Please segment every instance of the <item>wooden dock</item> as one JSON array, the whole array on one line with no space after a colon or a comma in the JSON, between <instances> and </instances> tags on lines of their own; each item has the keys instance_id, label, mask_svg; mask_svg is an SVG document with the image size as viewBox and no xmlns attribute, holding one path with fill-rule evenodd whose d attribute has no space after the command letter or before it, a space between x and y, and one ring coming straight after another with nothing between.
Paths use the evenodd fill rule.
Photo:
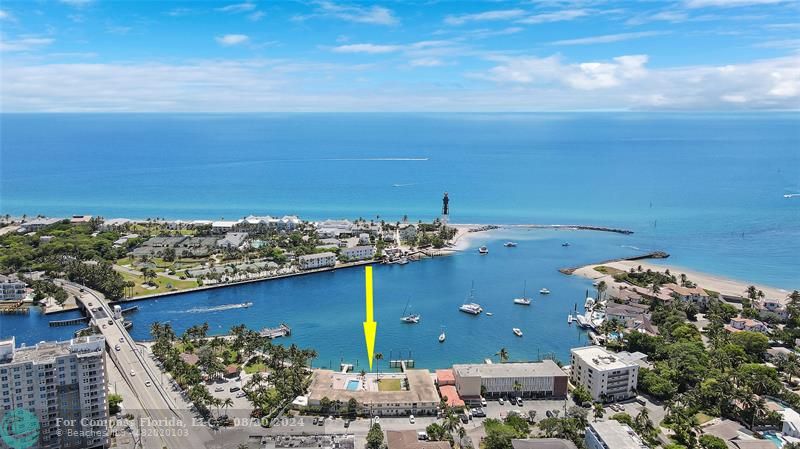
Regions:
<instances>
[{"instance_id":1,"label":"wooden dock","mask_svg":"<svg viewBox=\"0 0 800 449\"><path fill-rule=\"evenodd\" d=\"M265 328L260 331L260 335L267 338L272 339L291 335L291 329L286 323L281 323L278 327L274 328Z\"/></svg>"},{"instance_id":2,"label":"wooden dock","mask_svg":"<svg viewBox=\"0 0 800 449\"><path fill-rule=\"evenodd\" d=\"M70 326L75 325L84 324L89 321L87 317L80 317L78 318L62 320L58 320L50 321L49 324L50 327L55 327Z\"/></svg>"},{"instance_id":3,"label":"wooden dock","mask_svg":"<svg viewBox=\"0 0 800 449\"><path fill-rule=\"evenodd\" d=\"M11 303L4 303L0 304L0 315L5 314L29 314L29 308L21 301Z\"/></svg>"}]
</instances>

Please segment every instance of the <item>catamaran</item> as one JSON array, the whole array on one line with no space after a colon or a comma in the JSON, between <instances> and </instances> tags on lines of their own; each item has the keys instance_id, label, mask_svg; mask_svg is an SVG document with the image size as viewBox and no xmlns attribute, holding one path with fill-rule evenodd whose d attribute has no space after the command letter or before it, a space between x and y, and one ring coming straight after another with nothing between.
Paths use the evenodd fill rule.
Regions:
<instances>
[{"instance_id":1,"label":"catamaran","mask_svg":"<svg viewBox=\"0 0 800 449\"><path fill-rule=\"evenodd\" d=\"M512 332L517 336L520 337L524 336L523 335L522 331L518 328L512 328Z\"/></svg>"},{"instance_id":2,"label":"catamaran","mask_svg":"<svg viewBox=\"0 0 800 449\"><path fill-rule=\"evenodd\" d=\"M466 302L459 307L459 310L466 313L474 315L480 314L483 310L479 304L474 302L474 283L473 281L470 293Z\"/></svg>"},{"instance_id":3,"label":"catamaran","mask_svg":"<svg viewBox=\"0 0 800 449\"><path fill-rule=\"evenodd\" d=\"M524 284L523 294L522 297L516 298L512 301L516 304L523 305L530 305L531 303L531 299L526 296L526 281Z\"/></svg>"},{"instance_id":4,"label":"catamaran","mask_svg":"<svg viewBox=\"0 0 800 449\"><path fill-rule=\"evenodd\" d=\"M401 319L402 322L410 324L417 324L421 318L420 314L412 314L406 315L409 306L409 302L407 302L406 306L404 309Z\"/></svg>"},{"instance_id":5,"label":"catamaran","mask_svg":"<svg viewBox=\"0 0 800 449\"><path fill-rule=\"evenodd\" d=\"M488 254L488 248L485 246L481 246L479 249L479 253L483 255Z\"/></svg>"}]
</instances>

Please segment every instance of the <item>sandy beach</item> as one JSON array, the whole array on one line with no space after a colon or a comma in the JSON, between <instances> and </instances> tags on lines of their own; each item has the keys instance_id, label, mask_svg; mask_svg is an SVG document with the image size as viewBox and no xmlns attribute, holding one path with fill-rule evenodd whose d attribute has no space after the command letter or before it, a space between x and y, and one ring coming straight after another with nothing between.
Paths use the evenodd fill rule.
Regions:
<instances>
[{"instance_id":1,"label":"sandy beach","mask_svg":"<svg viewBox=\"0 0 800 449\"><path fill-rule=\"evenodd\" d=\"M673 275L686 274L689 280L696 283L702 288L715 291L726 296L744 296L749 285L753 285L764 292L767 298L778 299L786 298L792 292L782 289L760 284L756 284L701 272L674 265L650 263L646 261L617 261L584 266L575 270L573 274L598 281L605 280L607 284L613 285L613 277L594 270L597 266L602 265L626 271L641 265L644 270L649 269L662 272L668 268Z\"/></svg>"}]
</instances>

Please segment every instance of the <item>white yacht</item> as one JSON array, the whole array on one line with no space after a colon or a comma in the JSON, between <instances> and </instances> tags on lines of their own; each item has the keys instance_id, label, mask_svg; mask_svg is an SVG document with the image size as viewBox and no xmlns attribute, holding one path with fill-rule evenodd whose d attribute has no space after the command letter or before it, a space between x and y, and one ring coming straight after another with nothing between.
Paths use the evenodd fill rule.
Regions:
<instances>
[{"instance_id":1,"label":"white yacht","mask_svg":"<svg viewBox=\"0 0 800 449\"><path fill-rule=\"evenodd\" d=\"M442 343L445 341L446 337L446 335L444 330L443 328L438 338L438 340L441 344Z\"/></svg>"},{"instance_id":2,"label":"white yacht","mask_svg":"<svg viewBox=\"0 0 800 449\"><path fill-rule=\"evenodd\" d=\"M520 337L524 336L523 335L522 331L518 328L512 328L512 332L517 336Z\"/></svg>"},{"instance_id":3,"label":"white yacht","mask_svg":"<svg viewBox=\"0 0 800 449\"><path fill-rule=\"evenodd\" d=\"M518 243L509 241L509 242L504 243L504 246L507 247L516 247Z\"/></svg>"},{"instance_id":4,"label":"white yacht","mask_svg":"<svg viewBox=\"0 0 800 449\"><path fill-rule=\"evenodd\" d=\"M481 246L479 249L479 253L483 255L488 254L488 248L485 246Z\"/></svg>"},{"instance_id":5,"label":"white yacht","mask_svg":"<svg viewBox=\"0 0 800 449\"><path fill-rule=\"evenodd\" d=\"M479 303L474 302L474 281L473 283L469 295L465 303L460 306L459 310L468 314L477 315L484 311L483 310Z\"/></svg>"},{"instance_id":6,"label":"white yacht","mask_svg":"<svg viewBox=\"0 0 800 449\"><path fill-rule=\"evenodd\" d=\"M545 288L541 288L539 292L540 294L545 295L550 294L550 293L549 289Z\"/></svg>"},{"instance_id":7,"label":"white yacht","mask_svg":"<svg viewBox=\"0 0 800 449\"><path fill-rule=\"evenodd\" d=\"M524 305L530 305L531 303L531 299L526 296L526 282L524 285L522 297L515 298L513 301L515 304Z\"/></svg>"},{"instance_id":8,"label":"white yacht","mask_svg":"<svg viewBox=\"0 0 800 449\"><path fill-rule=\"evenodd\" d=\"M406 313L409 307L409 303L407 302L406 306L403 312L401 319L402 322L410 324L415 324L419 323L421 317L420 314L414 313L416 314L409 314L407 315Z\"/></svg>"}]
</instances>

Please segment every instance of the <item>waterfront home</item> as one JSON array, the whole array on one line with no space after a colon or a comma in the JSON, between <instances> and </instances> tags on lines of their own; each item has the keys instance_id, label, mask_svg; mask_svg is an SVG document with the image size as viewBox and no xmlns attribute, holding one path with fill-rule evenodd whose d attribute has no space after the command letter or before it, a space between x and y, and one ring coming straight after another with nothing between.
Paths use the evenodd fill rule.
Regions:
<instances>
[{"instance_id":1,"label":"waterfront home","mask_svg":"<svg viewBox=\"0 0 800 449\"><path fill-rule=\"evenodd\" d=\"M226 221L215 221L211 223L211 229L212 233L218 234L222 234L233 231L235 227L239 224L239 221Z\"/></svg>"},{"instance_id":2,"label":"waterfront home","mask_svg":"<svg viewBox=\"0 0 800 449\"><path fill-rule=\"evenodd\" d=\"M305 270L335 266L336 260L336 255L331 252L324 252L320 253L298 256L298 263L301 269Z\"/></svg>"},{"instance_id":3,"label":"waterfront home","mask_svg":"<svg viewBox=\"0 0 800 449\"><path fill-rule=\"evenodd\" d=\"M77 224L88 223L91 221L92 217L91 215L72 215L69 220L71 224Z\"/></svg>"},{"instance_id":4,"label":"waterfront home","mask_svg":"<svg viewBox=\"0 0 800 449\"><path fill-rule=\"evenodd\" d=\"M358 237L358 244L361 245L369 245L371 241L370 239L370 235L367 233L360 233Z\"/></svg>"},{"instance_id":5,"label":"waterfront home","mask_svg":"<svg viewBox=\"0 0 800 449\"><path fill-rule=\"evenodd\" d=\"M730 320L729 324L725 325L725 329L730 332L736 332L747 331L763 333L768 333L769 329L766 324L758 320L741 317L735 317Z\"/></svg>"},{"instance_id":6,"label":"waterfront home","mask_svg":"<svg viewBox=\"0 0 800 449\"><path fill-rule=\"evenodd\" d=\"M338 238L351 236L354 230L354 224L348 220L329 220L314 223L320 238Z\"/></svg>"},{"instance_id":7,"label":"waterfront home","mask_svg":"<svg viewBox=\"0 0 800 449\"><path fill-rule=\"evenodd\" d=\"M646 302L645 298L635 290L629 288L625 285L615 285L616 288L612 290L609 294L610 298L618 300L624 304L630 304L632 303L637 304Z\"/></svg>"},{"instance_id":8,"label":"waterfront home","mask_svg":"<svg viewBox=\"0 0 800 449\"><path fill-rule=\"evenodd\" d=\"M340 253L340 257L349 261L360 260L368 260L373 258L375 254L375 247L371 246L372 245L367 246L361 245L363 246L357 246L341 249Z\"/></svg>"},{"instance_id":9,"label":"waterfront home","mask_svg":"<svg viewBox=\"0 0 800 449\"><path fill-rule=\"evenodd\" d=\"M692 288L681 286L673 283L669 283L661 286L670 290L676 294L681 301L692 303L701 308L705 308L710 300L710 295L703 289L697 286L691 287Z\"/></svg>"},{"instance_id":10,"label":"waterfront home","mask_svg":"<svg viewBox=\"0 0 800 449\"><path fill-rule=\"evenodd\" d=\"M544 360L539 362L517 363L483 364L458 364L453 366L456 388L461 398L468 404L480 403L482 390L485 397L495 398L504 397L558 398L567 396L568 375L552 360Z\"/></svg>"},{"instance_id":11,"label":"waterfront home","mask_svg":"<svg viewBox=\"0 0 800 449\"><path fill-rule=\"evenodd\" d=\"M436 441L420 440L417 432L413 430L395 431L386 431L386 440L388 449L452 449L448 441Z\"/></svg>"},{"instance_id":12,"label":"waterfront home","mask_svg":"<svg viewBox=\"0 0 800 449\"><path fill-rule=\"evenodd\" d=\"M755 301L753 305L758 312L760 317L764 319L771 318L781 321L785 321L789 318L788 303L788 298L776 299L763 298Z\"/></svg>"},{"instance_id":13,"label":"waterfront home","mask_svg":"<svg viewBox=\"0 0 800 449\"><path fill-rule=\"evenodd\" d=\"M437 392L430 372L426 370L410 369L402 373L389 373L378 376L372 374L342 373L322 369L314 371L307 399L308 407L319 407L324 397L335 403L339 400L341 404L347 404L350 399L355 399L359 407L359 414L373 416L436 415L440 398Z\"/></svg>"},{"instance_id":14,"label":"waterfront home","mask_svg":"<svg viewBox=\"0 0 800 449\"><path fill-rule=\"evenodd\" d=\"M416 242L417 236L417 228L414 224L400 224L399 232L400 240L404 242Z\"/></svg>"},{"instance_id":15,"label":"waterfront home","mask_svg":"<svg viewBox=\"0 0 800 449\"><path fill-rule=\"evenodd\" d=\"M115 218L111 219L105 219L100 226L100 231L111 231L118 230L129 227L132 223L131 219L123 218Z\"/></svg>"},{"instance_id":16,"label":"waterfront home","mask_svg":"<svg viewBox=\"0 0 800 449\"><path fill-rule=\"evenodd\" d=\"M59 223L65 219L59 218L37 218L22 223L20 227L17 231L19 233L36 232L46 227Z\"/></svg>"},{"instance_id":17,"label":"waterfront home","mask_svg":"<svg viewBox=\"0 0 800 449\"><path fill-rule=\"evenodd\" d=\"M228 232L224 238L217 240L216 245L217 247L229 250L236 250L243 249L246 245L246 240L249 234L245 232Z\"/></svg>"},{"instance_id":18,"label":"waterfront home","mask_svg":"<svg viewBox=\"0 0 800 449\"><path fill-rule=\"evenodd\" d=\"M726 419L721 419L723 420L716 421L712 424L702 428L701 433L714 436L723 440L729 448L738 448L737 442L748 441L752 441L754 438L751 433L740 424L738 422Z\"/></svg>"},{"instance_id":19,"label":"waterfront home","mask_svg":"<svg viewBox=\"0 0 800 449\"><path fill-rule=\"evenodd\" d=\"M530 438L528 439L514 439L511 441L512 449L577 449L577 446L571 441L563 439L549 438Z\"/></svg>"},{"instance_id":20,"label":"waterfront home","mask_svg":"<svg viewBox=\"0 0 800 449\"><path fill-rule=\"evenodd\" d=\"M780 411L782 419L782 432L785 436L800 439L800 415L794 410L787 407Z\"/></svg>"},{"instance_id":21,"label":"waterfront home","mask_svg":"<svg viewBox=\"0 0 800 449\"><path fill-rule=\"evenodd\" d=\"M0 301L19 301L24 299L26 295L26 284L18 279L0 274Z\"/></svg>"},{"instance_id":22,"label":"waterfront home","mask_svg":"<svg viewBox=\"0 0 800 449\"><path fill-rule=\"evenodd\" d=\"M638 380L639 364L631 360L627 360L617 354L597 345L571 349L571 384L576 385L582 385L588 389L594 401L616 401L628 399L634 396Z\"/></svg>"},{"instance_id":23,"label":"waterfront home","mask_svg":"<svg viewBox=\"0 0 800 449\"><path fill-rule=\"evenodd\" d=\"M587 449L647 449L649 448L632 428L615 420L611 420L596 422L590 422L586 429L585 436L585 442Z\"/></svg>"}]
</instances>

